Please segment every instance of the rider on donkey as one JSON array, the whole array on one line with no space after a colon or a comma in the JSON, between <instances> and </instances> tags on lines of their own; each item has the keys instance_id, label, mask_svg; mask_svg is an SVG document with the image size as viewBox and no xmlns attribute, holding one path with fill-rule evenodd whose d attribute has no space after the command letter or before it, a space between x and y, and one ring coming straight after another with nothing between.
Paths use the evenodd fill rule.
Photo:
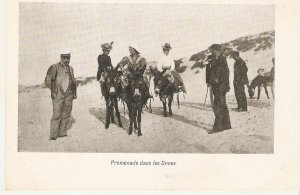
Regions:
<instances>
[{"instance_id":1,"label":"rider on donkey","mask_svg":"<svg viewBox=\"0 0 300 195\"><path fill-rule=\"evenodd\" d=\"M175 64L174 60L169 53L172 48L169 43L165 43L162 47L164 53L159 60L157 66L157 70L161 72L163 75L163 76L168 78L172 83L174 82L178 87L180 89L185 93L186 93L186 90L181 77L180 76L174 69L175 69Z\"/></svg>"},{"instance_id":2,"label":"rider on donkey","mask_svg":"<svg viewBox=\"0 0 300 195\"><path fill-rule=\"evenodd\" d=\"M140 55L140 52L138 51L136 46L129 46L129 49L130 55L123 58L118 64L118 65L123 73L123 76L121 77L122 83L124 83L124 79L128 79L134 74L138 74L142 76L143 76L144 73L147 65L146 59ZM146 97L151 98L153 98L152 97L149 92L149 86L146 79L145 81L144 79L145 83L144 81L145 93Z\"/></svg>"},{"instance_id":3,"label":"rider on donkey","mask_svg":"<svg viewBox=\"0 0 300 195\"><path fill-rule=\"evenodd\" d=\"M102 90L103 90L103 88L102 86L105 81L106 78L108 73L107 73L108 71L113 69L113 68L109 54L112 49L112 46L113 42L109 43L105 43L101 45L101 46L103 53L104 54L99 55L98 58L98 65L99 63L97 74L97 80L100 81L101 89ZM102 91L102 95L104 95L104 92Z\"/></svg>"}]
</instances>

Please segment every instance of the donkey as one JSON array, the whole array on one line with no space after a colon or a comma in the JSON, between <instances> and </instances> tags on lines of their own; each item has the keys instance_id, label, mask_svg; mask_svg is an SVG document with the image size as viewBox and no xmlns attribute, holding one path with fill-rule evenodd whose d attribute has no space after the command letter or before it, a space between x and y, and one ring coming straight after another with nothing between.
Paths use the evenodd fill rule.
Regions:
<instances>
[{"instance_id":1,"label":"donkey","mask_svg":"<svg viewBox=\"0 0 300 195\"><path fill-rule=\"evenodd\" d=\"M132 132L133 126L134 125L135 132L138 136L142 136L141 129L141 118L142 110L144 106L147 102L149 98L146 94L145 92L147 89L145 81L143 75L139 73L133 73L130 78L131 98L131 110L130 115L131 113L130 119L129 134L133 133Z\"/></svg>"},{"instance_id":2,"label":"donkey","mask_svg":"<svg viewBox=\"0 0 300 195\"><path fill-rule=\"evenodd\" d=\"M257 99L260 99L261 87L263 86L268 99L269 99L269 96L267 86L271 86L273 85L273 81L270 75L270 72L266 72L264 75L260 75L260 74L253 79L250 85L247 85L248 89L248 94L249 92L250 99L254 99L255 89L257 86L258 88L258 94ZM272 95L274 99L274 96L273 92L272 90Z\"/></svg>"},{"instance_id":3,"label":"donkey","mask_svg":"<svg viewBox=\"0 0 300 195\"><path fill-rule=\"evenodd\" d=\"M135 130L134 132L139 136L142 136L141 129L141 116L142 110L145 104L146 104L149 97L145 95L146 85L143 75L139 73L129 73L131 74L122 75L121 77L122 91L121 99L126 103L128 109L130 124L128 132L127 130L128 135L131 135L133 131L133 126Z\"/></svg>"},{"instance_id":4,"label":"donkey","mask_svg":"<svg viewBox=\"0 0 300 195\"><path fill-rule=\"evenodd\" d=\"M164 116L167 117L167 107L166 105L168 100L169 116L172 116L172 103L174 94L179 92L179 89L174 82L171 82L168 78L164 77L162 73L157 70L155 71L154 72L154 90L156 95L159 95L159 97L163 104ZM179 108L179 96L177 96L178 106Z\"/></svg>"},{"instance_id":5,"label":"donkey","mask_svg":"<svg viewBox=\"0 0 300 195\"><path fill-rule=\"evenodd\" d=\"M120 80L119 75L115 69L111 70L109 70L105 73L102 75L103 79L103 81L101 84L101 90L106 102L106 115L105 128L108 129L110 124L111 123L115 123L114 117L113 108L115 108L116 114L118 121L119 127L123 127L122 124L120 117L120 113L118 107L118 96L120 95L121 91L121 84Z\"/></svg>"}]
</instances>

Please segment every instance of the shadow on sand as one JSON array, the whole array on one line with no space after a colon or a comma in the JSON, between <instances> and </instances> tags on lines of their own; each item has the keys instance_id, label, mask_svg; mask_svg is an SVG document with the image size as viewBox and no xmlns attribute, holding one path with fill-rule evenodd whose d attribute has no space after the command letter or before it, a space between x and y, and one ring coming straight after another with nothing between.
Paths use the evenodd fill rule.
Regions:
<instances>
[{"instance_id":1,"label":"shadow on sand","mask_svg":"<svg viewBox=\"0 0 300 195\"><path fill-rule=\"evenodd\" d=\"M200 121L194 121L187 118L181 115L175 114L173 112L173 115L168 117L181 122L186 123L186 124L195 126L195 127L203 129L207 131L211 131L212 126L209 124L204 123ZM161 107L152 107L152 114L159 115L157 116L163 117L163 108Z\"/></svg>"},{"instance_id":2,"label":"shadow on sand","mask_svg":"<svg viewBox=\"0 0 300 195\"><path fill-rule=\"evenodd\" d=\"M187 107L200 110L212 111L212 109L210 105L209 104L209 103L204 106L204 105L203 103L199 103L185 102L180 102L180 106Z\"/></svg>"},{"instance_id":3,"label":"shadow on sand","mask_svg":"<svg viewBox=\"0 0 300 195\"><path fill-rule=\"evenodd\" d=\"M100 108L90 108L89 111L89 113L95 117L102 122L105 127L106 113L106 109ZM129 120L127 119L120 113L121 115L121 120L123 127L124 130L128 131L129 129ZM118 121L116 116L115 115L115 110L114 113L115 123L111 123L110 126L112 125L116 125L118 128Z\"/></svg>"},{"instance_id":4,"label":"shadow on sand","mask_svg":"<svg viewBox=\"0 0 300 195\"><path fill-rule=\"evenodd\" d=\"M270 100L265 100L251 99L247 99L247 105L251 107L260 108L271 108L271 105ZM237 103L236 100L231 100L227 101L227 104L232 105L236 105L237 107Z\"/></svg>"}]
</instances>

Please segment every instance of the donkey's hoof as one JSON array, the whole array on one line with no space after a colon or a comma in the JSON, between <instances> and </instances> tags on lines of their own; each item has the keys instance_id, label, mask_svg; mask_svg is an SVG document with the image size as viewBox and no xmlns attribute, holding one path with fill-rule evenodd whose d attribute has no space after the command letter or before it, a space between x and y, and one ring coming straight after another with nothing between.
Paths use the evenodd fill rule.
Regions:
<instances>
[{"instance_id":1,"label":"donkey's hoof","mask_svg":"<svg viewBox=\"0 0 300 195\"><path fill-rule=\"evenodd\" d=\"M167 113L164 113L164 117L167 117Z\"/></svg>"},{"instance_id":2,"label":"donkey's hoof","mask_svg":"<svg viewBox=\"0 0 300 195\"><path fill-rule=\"evenodd\" d=\"M118 126L122 128L124 126L122 124L118 124L120 125Z\"/></svg>"},{"instance_id":3,"label":"donkey's hoof","mask_svg":"<svg viewBox=\"0 0 300 195\"><path fill-rule=\"evenodd\" d=\"M105 126L105 129L108 129L109 127L109 125L107 123Z\"/></svg>"},{"instance_id":4,"label":"donkey's hoof","mask_svg":"<svg viewBox=\"0 0 300 195\"><path fill-rule=\"evenodd\" d=\"M172 116L172 112L169 112L169 115Z\"/></svg>"},{"instance_id":5,"label":"donkey's hoof","mask_svg":"<svg viewBox=\"0 0 300 195\"><path fill-rule=\"evenodd\" d=\"M152 113L152 109L149 109L149 113Z\"/></svg>"},{"instance_id":6,"label":"donkey's hoof","mask_svg":"<svg viewBox=\"0 0 300 195\"><path fill-rule=\"evenodd\" d=\"M141 136L142 136L142 132L141 134L140 132L136 135Z\"/></svg>"}]
</instances>

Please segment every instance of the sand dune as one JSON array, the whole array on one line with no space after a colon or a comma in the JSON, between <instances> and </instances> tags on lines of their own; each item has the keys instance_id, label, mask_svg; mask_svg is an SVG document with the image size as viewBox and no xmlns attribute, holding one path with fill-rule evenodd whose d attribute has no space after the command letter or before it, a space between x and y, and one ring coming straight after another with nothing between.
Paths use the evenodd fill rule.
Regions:
<instances>
[{"instance_id":1,"label":"sand dune","mask_svg":"<svg viewBox=\"0 0 300 195\"><path fill-rule=\"evenodd\" d=\"M162 112L162 105L157 97L152 103L153 109L153 113L149 113L145 108L142 118L142 130L143 136L138 137L133 133L130 137L125 130L129 126L128 114L124 115L123 105L119 105L122 117L122 122L125 128L120 128L113 123L108 130L104 128L105 113L105 103L101 96L99 83L94 80L87 84L79 86L78 91L78 99L74 101L73 118L68 135L70 136L53 141L48 141L49 135L50 121L52 113L52 107L49 89L39 88L34 88L25 93L19 93L19 133L18 137L19 143L19 151L52 152L159 152L177 153L273 153L273 100L268 100L262 93L262 100L249 100L249 111L244 113L235 112L232 109L236 107L236 102L234 98L230 93L228 96L228 103L233 129L215 134L208 134L207 131L211 129L214 121L214 115L210 107L203 107L203 102L206 92L194 90L192 85L187 85L188 93L185 98L181 95L181 105L180 110L174 102L173 107L174 116L170 117L163 117Z\"/></svg>"}]
</instances>

